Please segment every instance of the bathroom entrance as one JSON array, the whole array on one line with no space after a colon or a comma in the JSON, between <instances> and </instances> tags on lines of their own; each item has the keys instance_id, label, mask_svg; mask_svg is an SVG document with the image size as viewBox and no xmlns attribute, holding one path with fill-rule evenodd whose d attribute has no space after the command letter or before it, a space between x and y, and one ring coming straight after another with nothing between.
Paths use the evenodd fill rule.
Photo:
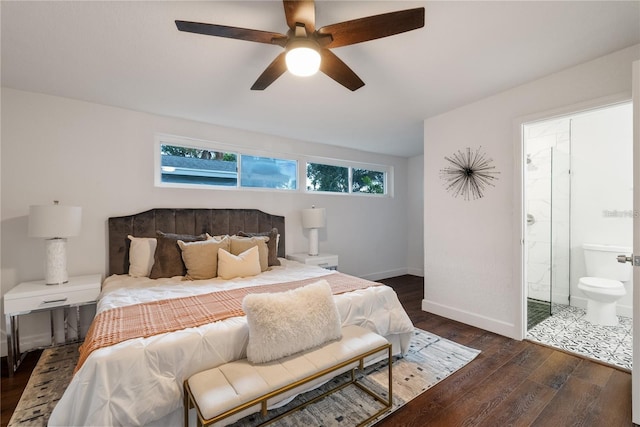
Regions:
<instances>
[{"instance_id":1,"label":"bathroom entrance","mask_svg":"<svg viewBox=\"0 0 640 427\"><path fill-rule=\"evenodd\" d=\"M615 339L602 338L606 326L589 324L585 318L589 299L579 286L581 278L587 276L583 247L590 244L629 248L628 257L633 243L633 137L632 104L627 102L578 113L524 124L522 128L523 143L524 223L524 268L527 322L527 338L579 353L630 369L631 363L632 281L624 282L624 294L615 302L615 310L620 320ZM598 342L607 342L607 348L592 345ZM596 355L593 349L603 350ZM611 254L614 264L616 254Z\"/></svg>"}]
</instances>

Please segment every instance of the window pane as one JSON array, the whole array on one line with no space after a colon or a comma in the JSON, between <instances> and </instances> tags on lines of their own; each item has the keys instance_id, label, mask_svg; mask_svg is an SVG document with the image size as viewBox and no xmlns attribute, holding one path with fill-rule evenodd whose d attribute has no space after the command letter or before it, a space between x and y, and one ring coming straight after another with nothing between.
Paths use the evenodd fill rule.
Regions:
<instances>
[{"instance_id":1,"label":"window pane","mask_svg":"<svg viewBox=\"0 0 640 427\"><path fill-rule=\"evenodd\" d=\"M241 155L241 177L240 182L242 187L274 188L275 189L290 189L295 190L297 187L297 162L292 160L280 159L265 157L260 157L245 155Z\"/></svg>"},{"instance_id":2,"label":"window pane","mask_svg":"<svg viewBox=\"0 0 640 427\"><path fill-rule=\"evenodd\" d=\"M312 191L321 191L347 193L349 192L349 171L347 167L329 165L314 163L307 163L307 190Z\"/></svg>"},{"instance_id":3,"label":"window pane","mask_svg":"<svg viewBox=\"0 0 640 427\"><path fill-rule=\"evenodd\" d=\"M223 186L237 186L237 167L236 154L208 150L161 144L161 181L167 183L201 184Z\"/></svg>"},{"instance_id":4,"label":"window pane","mask_svg":"<svg viewBox=\"0 0 640 427\"><path fill-rule=\"evenodd\" d=\"M352 178L353 182L352 187L352 192L357 193L384 194L384 182L385 174L384 172L353 168L353 174Z\"/></svg>"}]
</instances>

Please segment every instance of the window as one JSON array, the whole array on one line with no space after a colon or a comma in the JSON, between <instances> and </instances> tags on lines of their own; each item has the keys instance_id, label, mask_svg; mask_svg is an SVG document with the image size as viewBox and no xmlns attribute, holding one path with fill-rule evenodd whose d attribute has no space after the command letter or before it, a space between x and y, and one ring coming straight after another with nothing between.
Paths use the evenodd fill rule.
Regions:
<instances>
[{"instance_id":1,"label":"window","mask_svg":"<svg viewBox=\"0 0 640 427\"><path fill-rule=\"evenodd\" d=\"M346 193L349 193L349 169L346 167L337 166L315 163L307 163L307 190L312 191L320 191Z\"/></svg>"},{"instance_id":2,"label":"window","mask_svg":"<svg viewBox=\"0 0 640 427\"><path fill-rule=\"evenodd\" d=\"M297 162L292 160L281 159L266 157L261 157L245 155L241 155L241 187L248 187L270 188L283 189L297 189Z\"/></svg>"},{"instance_id":3,"label":"window","mask_svg":"<svg viewBox=\"0 0 640 427\"><path fill-rule=\"evenodd\" d=\"M384 172L354 168L352 169L353 175L352 192L357 193L384 194L384 179L385 175Z\"/></svg>"},{"instance_id":4,"label":"window","mask_svg":"<svg viewBox=\"0 0 640 427\"><path fill-rule=\"evenodd\" d=\"M334 159L329 159L300 155L285 155L237 147L225 144L191 139L177 136L157 134L156 141L155 183L159 186L192 188L196 187L239 190L251 190L258 189L282 191L303 191L330 194L354 194L380 196L393 196L393 167ZM306 166L304 169L297 167L301 161ZM306 183L299 190L299 182Z\"/></svg>"},{"instance_id":5,"label":"window","mask_svg":"<svg viewBox=\"0 0 640 427\"><path fill-rule=\"evenodd\" d=\"M382 171L362 168L332 165L317 163L307 163L307 191L322 192L372 194L382 195L386 194L386 172Z\"/></svg>"},{"instance_id":6,"label":"window","mask_svg":"<svg viewBox=\"0 0 640 427\"><path fill-rule=\"evenodd\" d=\"M161 144L161 181L167 183L202 184L208 185L231 186L237 186L237 154L171 145Z\"/></svg>"},{"instance_id":7,"label":"window","mask_svg":"<svg viewBox=\"0 0 640 427\"><path fill-rule=\"evenodd\" d=\"M199 148L160 142L160 183L229 187L264 188L291 190L297 190L297 161L293 160L251 155L206 148Z\"/></svg>"}]
</instances>

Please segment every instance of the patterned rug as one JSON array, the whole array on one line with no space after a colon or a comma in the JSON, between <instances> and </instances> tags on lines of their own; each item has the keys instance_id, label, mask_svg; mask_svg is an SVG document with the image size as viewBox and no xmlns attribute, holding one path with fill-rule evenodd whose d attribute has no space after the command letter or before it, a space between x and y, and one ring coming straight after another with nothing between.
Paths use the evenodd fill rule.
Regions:
<instances>
[{"instance_id":1,"label":"patterned rug","mask_svg":"<svg viewBox=\"0 0 640 427\"><path fill-rule=\"evenodd\" d=\"M17 406L7 426L45 426L53 409L71 380L75 366L79 357L78 344L71 344L44 350L36 366L33 371Z\"/></svg>"},{"instance_id":2,"label":"patterned rug","mask_svg":"<svg viewBox=\"0 0 640 427\"><path fill-rule=\"evenodd\" d=\"M393 412L426 390L444 379L473 360L480 352L445 339L426 331L416 328L413 335L407 355L403 358L396 358L393 363ZM77 345L69 345L44 351L28 383L17 407L8 426L45 426L51 412L70 381L78 356ZM303 425L330 426L354 426L380 409L379 403L355 386L349 386L270 425L281 427L294 427ZM365 368L365 377L359 381L386 397L387 371L386 361ZM280 408L268 412L267 419L287 410L291 406L310 399L328 387L332 388L348 379L348 373L334 379L318 389L299 396L292 402ZM266 420L257 414L248 416L233 424L233 427L251 427ZM384 418L389 412L379 418Z\"/></svg>"}]
</instances>

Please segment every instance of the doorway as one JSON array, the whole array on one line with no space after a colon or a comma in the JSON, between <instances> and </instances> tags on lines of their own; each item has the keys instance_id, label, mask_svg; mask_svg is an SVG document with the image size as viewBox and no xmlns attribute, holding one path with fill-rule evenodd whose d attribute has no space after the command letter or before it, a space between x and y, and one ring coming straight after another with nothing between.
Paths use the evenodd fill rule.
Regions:
<instances>
[{"instance_id":1,"label":"doorway","mask_svg":"<svg viewBox=\"0 0 640 427\"><path fill-rule=\"evenodd\" d=\"M525 251L524 266L527 325L526 338L631 370L632 318L632 280L624 284L627 294L616 303L620 327L614 328L591 324L584 319L588 300L578 287L579 278L587 276L583 246L587 244L613 245L632 248L633 208L633 138L632 103L626 102L569 115L523 124L523 136Z\"/></svg>"}]
</instances>

